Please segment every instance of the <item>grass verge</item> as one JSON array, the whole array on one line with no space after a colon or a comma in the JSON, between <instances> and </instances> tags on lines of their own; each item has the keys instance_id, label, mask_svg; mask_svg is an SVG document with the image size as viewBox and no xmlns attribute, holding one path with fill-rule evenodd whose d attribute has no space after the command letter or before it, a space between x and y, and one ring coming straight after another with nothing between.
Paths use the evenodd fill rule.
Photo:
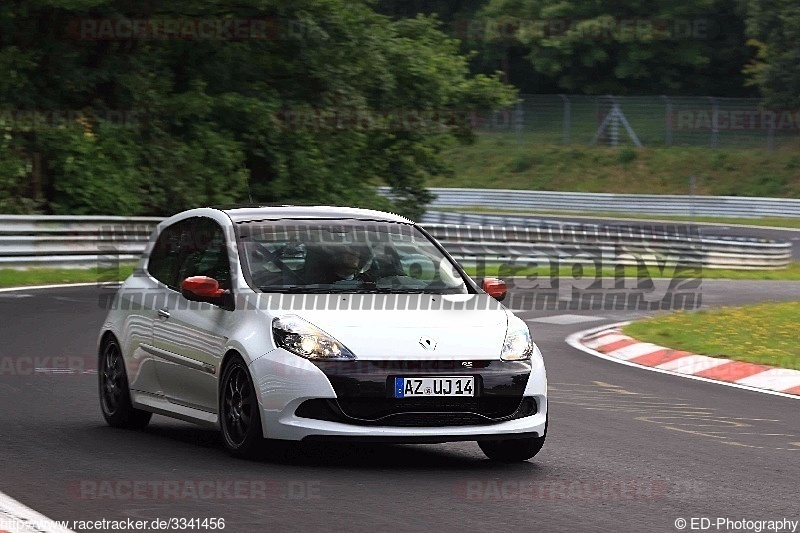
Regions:
<instances>
[{"instance_id":1,"label":"grass verge","mask_svg":"<svg viewBox=\"0 0 800 533\"><path fill-rule=\"evenodd\" d=\"M800 198L800 158L795 145L789 145L773 152L758 148L721 148L712 150L704 146L658 147L632 149L574 145L567 146L541 143L534 138L524 138L522 143L515 142L513 135L484 133L471 145L453 145L442 154L454 170L453 176L439 176L429 180L427 185L433 187L463 187L586 192L669 194L689 194L690 177L695 176L695 193L699 195L754 196Z\"/></svg>"},{"instance_id":2,"label":"grass verge","mask_svg":"<svg viewBox=\"0 0 800 533\"><path fill-rule=\"evenodd\" d=\"M793 262L786 269L778 270L717 270L707 269L676 272L668 267L663 274L655 267L650 267L646 275L652 278L671 278L675 273L677 276L706 279L759 280L790 281L800 280L800 262ZM476 267L469 265L465 265L465 270L471 277L482 277L486 276L499 277L506 279L514 277L527 277L533 279L548 279L552 274L548 266L536 268L527 267L513 268L500 264L488 264L480 273ZM598 273L595 269L587 266L582 274L589 279L595 279L598 275L604 279L614 279L615 273L613 269L605 268ZM559 278L573 278L574 274L571 266L561 266L556 273ZM625 277L637 277L637 271L632 267L626 267Z\"/></svg>"},{"instance_id":3,"label":"grass verge","mask_svg":"<svg viewBox=\"0 0 800 533\"><path fill-rule=\"evenodd\" d=\"M482 214L497 214L537 216L578 217L588 217L626 219L649 221L661 221L695 223L710 223L724 225L758 226L800 229L800 218L763 217L749 218L703 217L656 215L631 214L616 212L583 212L561 211L538 211L488 208L476 206L468 206L463 208L434 208L438 211L449 211Z\"/></svg>"},{"instance_id":4,"label":"grass verge","mask_svg":"<svg viewBox=\"0 0 800 533\"><path fill-rule=\"evenodd\" d=\"M33 267L25 270L9 269L0 269L0 288L22 286L74 283L107 282L123 280L133 272L135 265L122 264L117 268L109 269L96 267L85 269L65 269Z\"/></svg>"},{"instance_id":5,"label":"grass verge","mask_svg":"<svg viewBox=\"0 0 800 533\"><path fill-rule=\"evenodd\" d=\"M624 333L642 341L699 354L800 370L800 345L797 341L797 324L800 319L800 302L769 303L740 307L727 307L716 310L692 312L680 312L632 323L624 328Z\"/></svg>"}]
</instances>

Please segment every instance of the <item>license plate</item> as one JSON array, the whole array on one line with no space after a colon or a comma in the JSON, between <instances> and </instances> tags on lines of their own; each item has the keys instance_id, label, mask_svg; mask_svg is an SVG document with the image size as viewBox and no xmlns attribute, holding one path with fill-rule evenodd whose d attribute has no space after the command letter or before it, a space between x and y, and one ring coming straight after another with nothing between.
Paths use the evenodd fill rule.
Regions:
<instances>
[{"instance_id":1,"label":"license plate","mask_svg":"<svg viewBox=\"0 0 800 533\"><path fill-rule=\"evenodd\" d=\"M475 378L471 376L463 376L459 377L395 377L394 395L396 398L415 397L438 397L447 396L470 397L475 396Z\"/></svg>"}]
</instances>

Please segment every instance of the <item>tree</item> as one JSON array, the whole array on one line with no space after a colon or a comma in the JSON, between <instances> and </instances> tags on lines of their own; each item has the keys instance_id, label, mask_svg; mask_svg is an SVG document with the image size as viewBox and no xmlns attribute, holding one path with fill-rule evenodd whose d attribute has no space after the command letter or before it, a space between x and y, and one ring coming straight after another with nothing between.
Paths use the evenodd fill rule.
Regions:
<instances>
[{"instance_id":1,"label":"tree","mask_svg":"<svg viewBox=\"0 0 800 533\"><path fill-rule=\"evenodd\" d=\"M744 70L751 84L759 87L768 106L795 109L800 105L800 71L797 67L800 63L800 6L794 0L768 0L760 1L750 0L747 5L747 34L750 38L749 42L756 50L757 54Z\"/></svg>"},{"instance_id":2,"label":"tree","mask_svg":"<svg viewBox=\"0 0 800 533\"><path fill-rule=\"evenodd\" d=\"M514 84L544 86L553 81L560 91L594 94L702 94L721 96L744 96L748 94L741 69L751 55L745 45L742 14L726 0L638 0L622 3L612 0L491 0L483 12L484 22L473 27L473 33L481 32L487 45L494 43L494 53L505 47L514 56L521 45L527 49L527 57L541 80L510 78Z\"/></svg>"},{"instance_id":3,"label":"tree","mask_svg":"<svg viewBox=\"0 0 800 533\"><path fill-rule=\"evenodd\" d=\"M472 137L463 115L469 111L507 106L515 91L492 76L470 76L468 58L459 54L459 43L442 32L437 19L423 16L396 20L374 12L367 2L336 0L241 0L237 2L185 0L163 7L161 2L125 0L41 0L37 2L6 2L0 8L0 65L7 74L0 83L0 126L7 136L0 146L0 167L13 166L11 174L0 182L0 194L30 198L25 204L0 196L0 206L12 203L59 213L140 214L165 215L192 206L243 201L329 203L393 209L416 218L429 198L423 186L428 176L448 172L439 154L453 139L468 143ZM397 198L393 203L375 194L375 185L391 185ZM34 111L42 116L32 121L23 118ZM242 34L230 34L239 24L246 29ZM28 175L30 185L20 182L20 174Z\"/></svg>"}]
</instances>

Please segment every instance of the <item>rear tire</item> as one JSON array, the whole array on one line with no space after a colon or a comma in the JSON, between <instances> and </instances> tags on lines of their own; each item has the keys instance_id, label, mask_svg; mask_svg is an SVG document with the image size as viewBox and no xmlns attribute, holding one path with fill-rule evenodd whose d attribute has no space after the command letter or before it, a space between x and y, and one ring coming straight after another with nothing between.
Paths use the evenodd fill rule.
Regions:
<instances>
[{"instance_id":1,"label":"rear tire","mask_svg":"<svg viewBox=\"0 0 800 533\"><path fill-rule=\"evenodd\" d=\"M147 426L152 416L152 413L134 408L132 405L123 356L117 341L114 337L110 336L104 340L98 355L98 381L101 410L106 421L112 427L132 429L141 429Z\"/></svg>"},{"instance_id":2,"label":"rear tire","mask_svg":"<svg viewBox=\"0 0 800 533\"><path fill-rule=\"evenodd\" d=\"M542 448L545 442L547 431L547 423L546 421L544 434L540 437L500 440L478 441L478 445L487 457L493 461L509 463L525 461L534 457Z\"/></svg>"},{"instance_id":3,"label":"rear tire","mask_svg":"<svg viewBox=\"0 0 800 533\"><path fill-rule=\"evenodd\" d=\"M220 416L220 424L224 444L229 453L237 457L248 458L257 458L262 453L264 446L259 404L252 381L246 365L240 356L235 356L225 367L221 381L219 410Z\"/></svg>"}]
</instances>

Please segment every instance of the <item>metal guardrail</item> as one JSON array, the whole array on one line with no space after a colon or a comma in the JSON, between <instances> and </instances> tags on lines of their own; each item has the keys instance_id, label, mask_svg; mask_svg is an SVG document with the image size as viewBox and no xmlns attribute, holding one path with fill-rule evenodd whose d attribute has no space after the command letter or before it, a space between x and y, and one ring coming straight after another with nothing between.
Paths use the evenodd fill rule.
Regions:
<instances>
[{"instance_id":1,"label":"metal guardrail","mask_svg":"<svg viewBox=\"0 0 800 533\"><path fill-rule=\"evenodd\" d=\"M693 227L676 225L614 226L571 224L543 224L539 226L518 227L466 226L422 222L426 229L433 234L455 258L466 263L474 263L478 257L486 262L502 263L512 267L524 267L531 263L555 265L592 264L601 268L613 268L617 266L642 266L662 268L691 268L757 270L786 268L792 261L792 242L738 237L703 237Z\"/></svg>"},{"instance_id":2,"label":"metal guardrail","mask_svg":"<svg viewBox=\"0 0 800 533\"><path fill-rule=\"evenodd\" d=\"M681 265L711 268L752 269L781 269L791 263L791 243L747 238L705 238L689 225L604 225L544 222L536 224L521 217L519 226L513 219L499 217L503 225L495 225L492 216L433 212L425 215L423 225L457 258L468 263L478 260L519 264L540 260L558 261L564 264L593 263L608 267L619 265ZM160 218L138 217L28 216L0 215L0 267L54 266L58 267L87 266L137 260Z\"/></svg>"},{"instance_id":3,"label":"metal guardrail","mask_svg":"<svg viewBox=\"0 0 800 533\"><path fill-rule=\"evenodd\" d=\"M734 217L739 218L770 217L800 217L800 199L716 196L649 195L633 194L587 193L490 189L432 188L428 190L437 196L428 207L433 208L464 208L473 207L528 211L535 215L535 211L556 212L606 212L654 215ZM384 187L379 189L380 193L391 197L390 189Z\"/></svg>"},{"instance_id":4,"label":"metal guardrail","mask_svg":"<svg viewBox=\"0 0 800 533\"><path fill-rule=\"evenodd\" d=\"M138 259L155 227L163 219L154 217L70 216L0 215L0 268L20 268L32 266L71 267L86 267L112 263L118 261L134 261Z\"/></svg>"}]
</instances>

